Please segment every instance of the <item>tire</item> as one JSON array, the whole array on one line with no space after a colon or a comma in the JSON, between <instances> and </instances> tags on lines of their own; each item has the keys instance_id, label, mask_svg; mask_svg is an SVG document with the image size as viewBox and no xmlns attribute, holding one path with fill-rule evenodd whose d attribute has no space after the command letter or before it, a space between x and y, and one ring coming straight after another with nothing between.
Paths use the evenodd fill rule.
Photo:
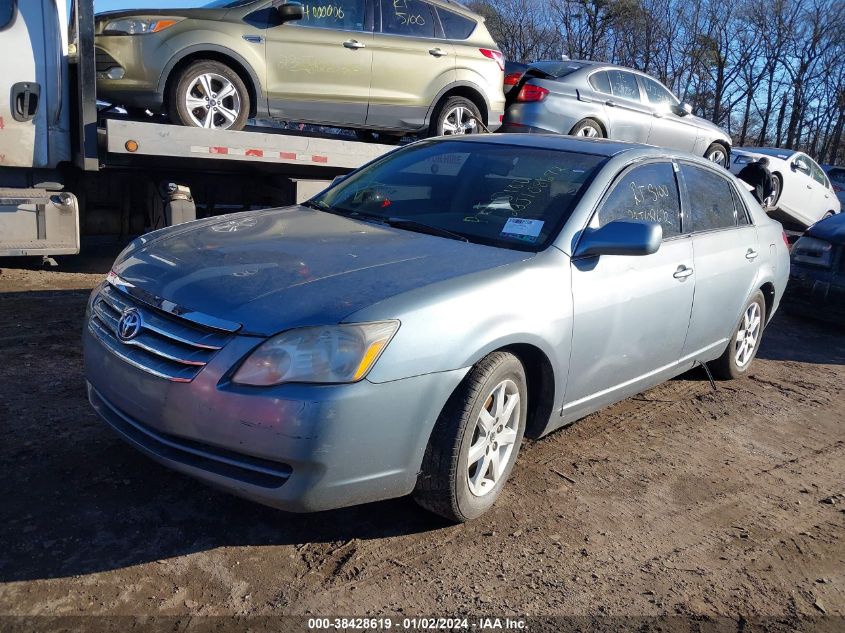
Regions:
<instances>
[{"instance_id":1,"label":"tire","mask_svg":"<svg viewBox=\"0 0 845 633\"><path fill-rule=\"evenodd\" d=\"M720 165L726 169L729 167L728 160L728 152L725 147L725 146L720 143L712 143L705 152L704 157L707 159Z\"/></svg>"},{"instance_id":2,"label":"tire","mask_svg":"<svg viewBox=\"0 0 845 633\"><path fill-rule=\"evenodd\" d=\"M475 366L448 400L436 423L424 455L421 471L413 496L419 505L453 522L462 522L478 517L490 508L498 497L515 463L524 433L527 413L527 388L524 368L519 360L510 353L494 352L483 359ZM511 405L513 413L505 420L489 415L503 403L505 414L514 395L518 395L518 402ZM490 455L495 453L503 458L495 478ZM470 464L470 449L473 445L480 459ZM482 423L490 430L486 438L482 435ZM482 419L482 409L487 413L487 425ZM485 473L478 475L481 465L486 465ZM501 403L496 396L501 392L503 396Z\"/></svg>"},{"instance_id":3,"label":"tire","mask_svg":"<svg viewBox=\"0 0 845 633\"><path fill-rule=\"evenodd\" d=\"M714 376L721 380L729 380L743 377L747 372L759 348L766 320L766 305L762 291L757 290L744 308L738 324L733 330L730 341L721 357L715 361L708 364ZM756 321L752 320L756 325L751 326L756 333L749 349L740 357L739 346L746 337L740 333L747 330L748 318L756 305Z\"/></svg>"},{"instance_id":4,"label":"tire","mask_svg":"<svg viewBox=\"0 0 845 633\"><path fill-rule=\"evenodd\" d=\"M774 173L772 177L775 185L772 195L766 198L761 205L765 210L774 210L776 207L782 192L783 185L781 177Z\"/></svg>"},{"instance_id":5,"label":"tire","mask_svg":"<svg viewBox=\"0 0 845 633\"><path fill-rule=\"evenodd\" d=\"M591 118L586 118L575 125L572 129L569 134L573 136L579 136L591 138L604 138L605 136L601 125L595 120Z\"/></svg>"},{"instance_id":6,"label":"tire","mask_svg":"<svg viewBox=\"0 0 845 633\"><path fill-rule=\"evenodd\" d=\"M822 218L822 220L824 220L834 216L835 215L834 211L830 210L826 212Z\"/></svg>"},{"instance_id":7,"label":"tire","mask_svg":"<svg viewBox=\"0 0 845 633\"><path fill-rule=\"evenodd\" d=\"M467 98L458 96L452 96L442 102L435 112L429 125L428 136L459 135L480 133L484 131L484 122L477 106Z\"/></svg>"},{"instance_id":8,"label":"tire","mask_svg":"<svg viewBox=\"0 0 845 633\"><path fill-rule=\"evenodd\" d=\"M168 98L168 110L172 121L185 126L218 129L241 130L245 126L251 107L249 92L240 76L232 69L220 62L208 60L200 60L192 63L180 71L174 79ZM218 102L218 94L225 91L226 95ZM188 102L189 98L196 107L190 108ZM211 90L210 96L205 94L206 90Z\"/></svg>"}]
</instances>

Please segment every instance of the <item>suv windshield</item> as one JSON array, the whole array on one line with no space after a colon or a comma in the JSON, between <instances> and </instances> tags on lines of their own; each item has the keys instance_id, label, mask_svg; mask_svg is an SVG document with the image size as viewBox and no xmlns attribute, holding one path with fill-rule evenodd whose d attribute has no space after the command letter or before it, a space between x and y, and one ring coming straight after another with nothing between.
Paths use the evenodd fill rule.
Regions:
<instances>
[{"instance_id":1,"label":"suv windshield","mask_svg":"<svg viewBox=\"0 0 845 633\"><path fill-rule=\"evenodd\" d=\"M605 161L606 156L484 142L432 141L418 143L393 153L360 170L311 200L311 205L329 211L387 223L406 229L432 233L510 249L539 251L552 241L569 217L592 176Z\"/></svg>"}]
</instances>

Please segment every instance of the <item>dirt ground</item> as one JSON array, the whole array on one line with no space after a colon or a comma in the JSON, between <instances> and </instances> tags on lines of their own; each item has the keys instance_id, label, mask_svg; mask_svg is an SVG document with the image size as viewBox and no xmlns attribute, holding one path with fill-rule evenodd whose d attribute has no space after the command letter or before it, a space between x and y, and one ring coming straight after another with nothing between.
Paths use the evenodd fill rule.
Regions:
<instances>
[{"instance_id":1,"label":"dirt ground","mask_svg":"<svg viewBox=\"0 0 845 633\"><path fill-rule=\"evenodd\" d=\"M121 442L89 409L84 393L79 340L87 291L103 278L114 253L103 256L60 260L60 268L46 271L26 262L0 269L0 500L0 615L165 614L453 615L457 614L727 617L741 624L743 619L770 615L787 624L803 617L845 616L845 333L780 313L771 325L749 378L712 388L699 369L525 446L502 498L489 514L467 525L449 526L403 499L312 515L289 515L228 496L155 464Z\"/></svg>"}]
</instances>

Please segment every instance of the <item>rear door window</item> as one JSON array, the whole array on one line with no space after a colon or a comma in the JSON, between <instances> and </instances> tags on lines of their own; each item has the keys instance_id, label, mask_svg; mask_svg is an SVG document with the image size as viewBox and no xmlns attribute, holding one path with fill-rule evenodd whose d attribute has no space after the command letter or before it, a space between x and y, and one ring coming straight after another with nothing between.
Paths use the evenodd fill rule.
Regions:
<instances>
[{"instance_id":1,"label":"rear door window","mask_svg":"<svg viewBox=\"0 0 845 633\"><path fill-rule=\"evenodd\" d=\"M720 175L710 170L691 165L685 164L682 169L687 195L689 212L692 231L699 232L720 229L737 226L737 210L732 186L728 180Z\"/></svg>"},{"instance_id":2,"label":"rear door window","mask_svg":"<svg viewBox=\"0 0 845 633\"><path fill-rule=\"evenodd\" d=\"M435 34L435 22L431 7L428 3L417 0L382 0L381 4L382 10L382 32L390 34L403 35L411 37L420 37L433 38Z\"/></svg>"},{"instance_id":3,"label":"rear door window","mask_svg":"<svg viewBox=\"0 0 845 633\"><path fill-rule=\"evenodd\" d=\"M593 226L600 227L614 220L639 220L659 222L663 230L664 239L680 234L680 199L674 171L672 163L662 162L638 166L626 172L619 178L598 211L598 221Z\"/></svg>"},{"instance_id":4,"label":"rear door window","mask_svg":"<svg viewBox=\"0 0 845 633\"><path fill-rule=\"evenodd\" d=\"M473 20L437 6L436 11L439 17L446 39L461 40L467 39L475 28L476 22Z\"/></svg>"},{"instance_id":5,"label":"rear door window","mask_svg":"<svg viewBox=\"0 0 845 633\"><path fill-rule=\"evenodd\" d=\"M607 94L611 94L610 82L606 71L600 71L595 73L590 76L589 81L594 90Z\"/></svg>"},{"instance_id":6,"label":"rear door window","mask_svg":"<svg viewBox=\"0 0 845 633\"><path fill-rule=\"evenodd\" d=\"M363 31L365 23L365 0L332 0L331 2L323 3L309 2L303 3L303 18L294 22L297 26L324 28L353 31Z\"/></svg>"},{"instance_id":7,"label":"rear door window","mask_svg":"<svg viewBox=\"0 0 845 633\"><path fill-rule=\"evenodd\" d=\"M0 0L0 29L5 29L13 20L15 12L15 0Z\"/></svg>"},{"instance_id":8,"label":"rear door window","mask_svg":"<svg viewBox=\"0 0 845 633\"><path fill-rule=\"evenodd\" d=\"M610 83L612 94L618 97L634 101L641 101L641 93L635 75L629 72L618 70L609 70L607 72Z\"/></svg>"}]
</instances>

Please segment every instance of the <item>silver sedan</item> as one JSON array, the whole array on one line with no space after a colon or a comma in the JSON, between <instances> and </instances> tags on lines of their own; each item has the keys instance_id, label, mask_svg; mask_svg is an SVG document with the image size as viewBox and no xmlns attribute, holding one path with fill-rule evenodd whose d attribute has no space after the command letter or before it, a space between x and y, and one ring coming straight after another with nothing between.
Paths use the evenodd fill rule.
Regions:
<instances>
[{"instance_id":1,"label":"silver sedan","mask_svg":"<svg viewBox=\"0 0 845 633\"><path fill-rule=\"evenodd\" d=\"M732 175L699 157L622 143L555 136L485 135L455 140L426 140L404 147L361 168L302 206L210 218L158 231L137 239L119 256L108 279L90 297L84 332L84 355L90 402L106 422L131 444L165 465L247 498L291 511L314 511L411 494L426 508L458 522L477 517L495 503L514 465L524 436L538 437L705 362L719 378L737 378L747 373L785 288L790 264L780 225L768 218Z\"/></svg>"},{"instance_id":2,"label":"silver sedan","mask_svg":"<svg viewBox=\"0 0 845 633\"><path fill-rule=\"evenodd\" d=\"M653 77L632 69L584 60L542 61L530 64L508 94L502 132L551 132L591 137L602 137L649 144L694 153L728 168L732 140L727 133L710 121L690 114L693 110Z\"/></svg>"}]
</instances>

